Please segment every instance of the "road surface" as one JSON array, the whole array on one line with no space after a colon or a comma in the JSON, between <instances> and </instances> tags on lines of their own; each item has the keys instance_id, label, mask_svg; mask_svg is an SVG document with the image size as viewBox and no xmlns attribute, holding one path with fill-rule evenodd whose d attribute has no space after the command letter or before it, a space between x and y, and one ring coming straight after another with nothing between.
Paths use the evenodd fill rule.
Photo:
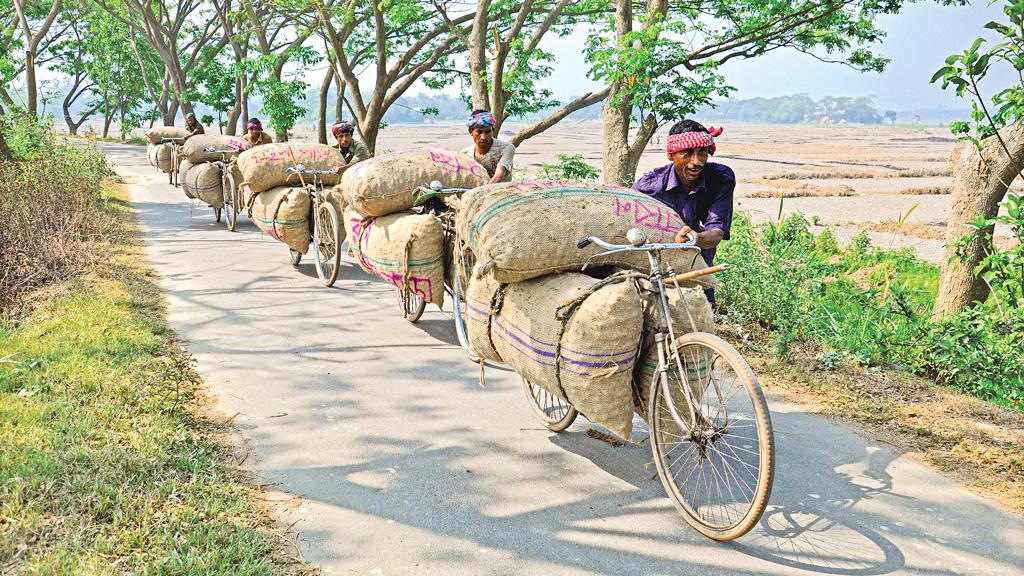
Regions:
<instances>
[{"instance_id":1,"label":"road surface","mask_svg":"<svg viewBox=\"0 0 1024 576\"><path fill-rule=\"evenodd\" d=\"M655 476L648 445L616 447L586 436L589 424L581 419L563 434L552 434L533 420L514 374L488 368L485 388L479 385L479 368L464 358L447 313L431 308L416 326L402 320L394 289L344 261L335 288L322 288L309 261L291 268L285 246L260 233L243 215L234 234L215 222L210 208L194 206L147 163L143 148L110 144L106 149L118 172L129 177L132 203L140 218L148 255L169 304L170 323L196 357L200 373L255 454L246 461L262 481L299 498L280 520L293 526L304 558L328 574L574 575L963 574L1021 574L1024 569L1024 521L949 480L849 430L780 401L771 401L778 453L778 469L772 501L760 525L743 539L727 544L711 542L687 527L671 506Z\"/></svg>"}]
</instances>

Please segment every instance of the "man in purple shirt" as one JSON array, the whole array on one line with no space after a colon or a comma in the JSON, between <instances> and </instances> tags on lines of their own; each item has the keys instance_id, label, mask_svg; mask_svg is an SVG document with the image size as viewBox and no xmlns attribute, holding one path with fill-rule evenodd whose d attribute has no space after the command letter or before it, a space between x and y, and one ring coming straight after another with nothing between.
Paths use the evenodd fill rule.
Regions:
<instances>
[{"instance_id":1,"label":"man in purple shirt","mask_svg":"<svg viewBox=\"0 0 1024 576\"><path fill-rule=\"evenodd\" d=\"M633 189L658 199L678 212L685 224L677 233L676 240L682 242L691 231L697 235L697 243L708 266L713 265L718 243L728 239L732 221L735 175L730 167L707 160L716 152L715 137L722 133L722 128L706 128L693 120L682 120L671 127L667 141L667 156L671 163L648 172L634 183ZM714 290L708 289L705 293L710 303L715 306Z\"/></svg>"}]
</instances>

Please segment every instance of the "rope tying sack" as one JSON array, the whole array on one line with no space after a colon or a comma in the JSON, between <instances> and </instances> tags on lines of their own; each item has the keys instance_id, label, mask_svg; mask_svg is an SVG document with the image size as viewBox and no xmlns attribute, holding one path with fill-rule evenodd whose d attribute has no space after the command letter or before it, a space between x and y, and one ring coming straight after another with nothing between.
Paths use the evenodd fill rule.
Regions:
<instances>
[{"instance_id":1,"label":"rope tying sack","mask_svg":"<svg viewBox=\"0 0 1024 576\"><path fill-rule=\"evenodd\" d=\"M563 336L573 315L584 302L595 293L606 286L617 283L631 280L635 282L637 278L644 278L645 276L635 271L625 270L615 273L595 283L571 300L560 305L555 312L555 319L560 323L555 344L555 382L563 399L571 403L561 381L561 373L562 357L561 352ZM618 365L608 367L611 374L618 369Z\"/></svg>"}]
</instances>

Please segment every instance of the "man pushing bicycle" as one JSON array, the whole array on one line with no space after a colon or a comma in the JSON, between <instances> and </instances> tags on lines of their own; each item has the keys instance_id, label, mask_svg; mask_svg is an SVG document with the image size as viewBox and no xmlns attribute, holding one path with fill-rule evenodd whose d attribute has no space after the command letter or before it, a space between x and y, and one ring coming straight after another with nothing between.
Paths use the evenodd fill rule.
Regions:
<instances>
[{"instance_id":1,"label":"man pushing bicycle","mask_svg":"<svg viewBox=\"0 0 1024 576\"><path fill-rule=\"evenodd\" d=\"M692 120L684 119L671 127L667 141L667 157L671 163L648 172L633 184L633 189L655 198L672 207L682 218L685 224L677 233L676 242L683 242L691 230L697 237L697 243L708 266L714 265L714 257L720 242L729 238L733 212L733 196L736 182L733 170L723 164L707 161L716 151L715 138L723 132L722 128L707 128ZM715 306L714 289L706 289L705 293L711 305Z\"/></svg>"}]
</instances>

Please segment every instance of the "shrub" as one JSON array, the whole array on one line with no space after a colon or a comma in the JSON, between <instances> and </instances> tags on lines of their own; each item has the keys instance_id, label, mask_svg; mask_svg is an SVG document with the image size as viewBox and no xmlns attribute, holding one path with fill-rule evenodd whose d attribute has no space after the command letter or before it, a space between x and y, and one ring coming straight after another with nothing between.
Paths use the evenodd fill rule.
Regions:
<instances>
[{"instance_id":1,"label":"shrub","mask_svg":"<svg viewBox=\"0 0 1024 576\"><path fill-rule=\"evenodd\" d=\"M549 179L574 180L594 180L599 176L599 172L595 167L588 164L584 160L582 155L557 154L558 164L543 164L539 172L539 177Z\"/></svg>"},{"instance_id":2,"label":"shrub","mask_svg":"<svg viewBox=\"0 0 1024 576\"><path fill-rule=\"evenodd\" d=\"M90 260L89 242L102 234L104 220L96 211L101 182L110 172L102 153L81 145L56 143L46 123L22 117L3 117L6 138L16 161L0 164L0 211L6 223L0 229L0 268L0 317L11 317L27 292L65 276Z\"/></svg>"}]
</instances>

